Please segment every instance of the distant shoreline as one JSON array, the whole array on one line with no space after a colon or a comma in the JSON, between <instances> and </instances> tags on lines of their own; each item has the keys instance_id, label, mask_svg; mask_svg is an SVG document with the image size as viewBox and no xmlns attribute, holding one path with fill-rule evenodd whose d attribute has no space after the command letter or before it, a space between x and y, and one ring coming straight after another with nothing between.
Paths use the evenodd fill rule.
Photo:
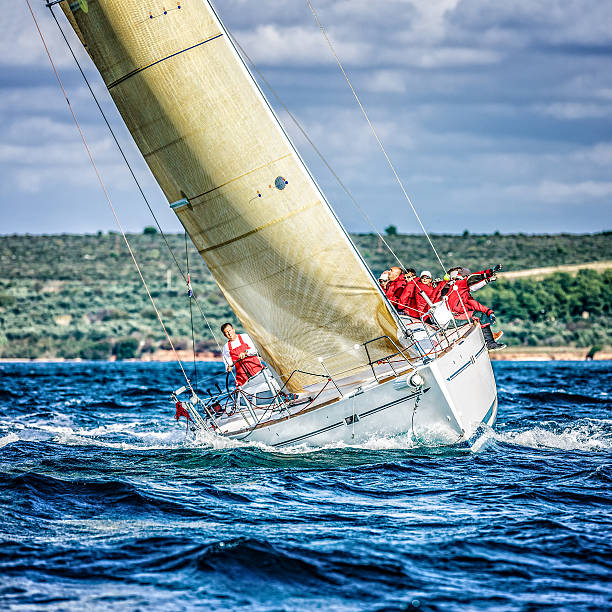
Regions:
<instances>
[{"instance_id":1,"label":"distant shoreline","mask_svg":"<svg viewBox=\"0 0 612 612\"><path fill-rule=\"evenodd\" d=\"M490 353L491 361L585 361L589 349L572 347L510 347L504 350ZM43 357L31 359L23 358L0 358L0 363L79 363L92 361L80 359L48 358ZM122 360L126 363L134 362L141 363L153 362L160 363L175 361L175 354L171 351L158 350L154 353L144 356L144 358ZM213 353L196 354L196 362L214 362L221 363L222 359ZM612 360L612 347L606 347L601 351L597 352L593 360L598 361ZM188 363L193 361L193 353L180 350L178 354L181 361ZM115 358L107 360L99 360L100 363L116 362Z\"/></svg>"},{"instance_id":2,"label":"distant shoreline","mask_svg":"<svg viewBox=\"0 0 612 612\"><path fill-rule=\"evenodd\" d=\"M489 354L492 361L585 361L590 348L562 347L527 347L513 346L501 351L496 351ZM595 361L601 361L612 360L612 347L605 347L603 350L596 353L593 359Z\"/></svg>"}]
</instances>

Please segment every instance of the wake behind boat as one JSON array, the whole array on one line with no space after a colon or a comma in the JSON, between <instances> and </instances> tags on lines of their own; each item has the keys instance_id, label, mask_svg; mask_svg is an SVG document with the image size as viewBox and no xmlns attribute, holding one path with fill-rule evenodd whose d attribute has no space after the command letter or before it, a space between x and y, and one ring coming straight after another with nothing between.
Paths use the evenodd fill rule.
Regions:
<instances>
[{"instance_id":1,"label":"wake behind boat","mask_svg":"<svg viewBox=\"0 0 612 612\"><path fill-rule=\"evenodd\" d=\"M185 413L193 425L226 437L260 441L275 447L294 444L362 441L376 435L394 436L409 433L423 443L472 443L481 425L495 423L498 396L482 328L477 322L458 327L444 301L418 319L401 317L363 260L271 108L211 4L206 0L186 0L170 10L151 11L151 2L110 0L59 4L95 64L136 143L177 216L267 366L247 380L203 399L199 397L185 373L186 384L173 394L178 416Z\"/></svg>"}]
</instances>

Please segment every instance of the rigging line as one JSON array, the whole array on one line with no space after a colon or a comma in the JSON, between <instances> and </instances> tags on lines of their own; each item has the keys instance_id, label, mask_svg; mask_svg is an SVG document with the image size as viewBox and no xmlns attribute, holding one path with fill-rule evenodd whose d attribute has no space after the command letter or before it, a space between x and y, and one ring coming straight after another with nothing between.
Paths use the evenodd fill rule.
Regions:
<instances>
[{"instance_id":1,"label":"rigging line","mask_svg":"<svg viewBox=\"0 0 612 612\"><path fill-rule=\"evenodd\" d=\"M421 228L424 233L442 268L445 273L446 269L440 257L411 200L396 170L365 109L357 93L336 52L334 47L325 30L317 14L310 1L311 0L305 0L318 25L325 39L356 100L389 165Z\"/></svg>"},{"instance_id":2,"label":"rigging line","mask_svg":"<svg viewBox=\"0 0 612 612\"><path fill-rule=\"evenodd\" d=\"M195 384L196 390L198 386L198 382L196 358L196 352L194 331L193 320L192 305L193 293L191 287L191 283L189 267L189 259L188 248L187 233L185 229L184 235L185 239L185 248L186 264L187 274L188 294L190 315L191 331L192 340L193 362Z\"/></svg>"},{"instance_id":3,"label":"rigging line","mask_svg":"<svg viewBox=\"0 0 612 612\"><path fill-rule=\"evenodd\" d=\"M406 268L401 260L377 229L365 210L361 207L340 177L334 170L323 154L311 139L300 123L284 103L278 94L262 73L231 32L227 31L236 45L252 67L279 103L322 161L372 229L398 263L402 269Z\"/></svg>"},{"instance_id":4,"label":"rigging line","mask_svg":"<svg viewBox=\"0 0 612 612\"><path fill-rule=\"evenodd\" d=\"M195 393L168 332L164 324L160 313L151 294L129 242L120 222L107 190L96 165L91 152L70 102L68 96L52 58L43 35L31 6L29 0L25 0L34 22L56 77L66 101L82 141L85 147L91 163L101 187L125 242L137 271L154 309L160 323L171 347L189 388Z\"/></svg>"},{"instance_id":5,"label":"rigging line","mask_svg":"<svg viewBox=\"0 0 612 612\"><path fill-rule=\"evenodd\" d=\"M88 88L125 163L138 189L150 212L171 256L185 283L187 283L187 278L157 218L139 181L136 176L114 131L95 93L62 28L53 10L52 4L49 9L58 28ZM217 345L220 352L221 347L203 310L197 298L195 292L193 297L200 313L206 323L211 334Z\"/></svg>"}]
</instances>

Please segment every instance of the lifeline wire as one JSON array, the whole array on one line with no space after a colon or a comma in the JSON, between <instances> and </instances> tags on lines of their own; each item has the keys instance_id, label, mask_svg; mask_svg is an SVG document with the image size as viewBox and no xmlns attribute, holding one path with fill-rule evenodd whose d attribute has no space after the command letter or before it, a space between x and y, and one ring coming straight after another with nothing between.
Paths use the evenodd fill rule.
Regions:
<instances>
[{"instance_id":1,"label":"lifeline wire","mask_svg":"<svg viewBox=\"0 0 612 612\"><path fill-rule=\"evenodd\" d=\"M98 180L120 231L145 289L160 323L171 347L189 388L194 393L193 389L185 371L182 363L174 346L146 282L124 231L118 217L94 160L90 149L85 138L70 102L60 77L55 66L43 35L30 4L29 0L25 0L53 69L76 126Z\"/></svg>"},{"instance_id":2,"label":"lifeline wire","mask_svg":"<svg viewBox=\"0 0 612 612\"><path fill-rule=\"evenodd\" d=\"M358 95L355 90L349 77L345 71L341 62L319 18L310 1L311 0L305 0L312 13L339 66L357 102L375 137L394 175L419 224L435 254L444 272L447 271L435 247L416 210L403 184L374 127Z\"/></svg>"},{"instance_id":3,"label":"lifeline wire","mask_svg":"<svg viewBox=\"0 0 612 612\"><path fill-rule=\"evenodd\" d=\"M250 57L239 43L232 33L228 29L228 32L236 45L258 75L268 88L296 126L331 173L369 225L391 254L399 264L402 269L406 268L398 256L377 229L363 208L358 203L347 187L315 144L295 117L287 107L273 87L266 79Z\"/></svg>"},{"instance_id":4,"label":"lifeline wire","mask_svg":"<svg viewBox=\"0 0 612 612\"><path fill-rule=\"evenodd\" d=\"M171 255L183 279L187 284L187 278L177 258L174 253L158 220L122 148L89 82L64 32L59 23L51 5L48 7L59 30L80 72L112 136L114 141L140 192ZM208 328L220 351L221 347L203 310L195 294L193 296L201 315L207 324Z\"/></svg>"}]
</instances>

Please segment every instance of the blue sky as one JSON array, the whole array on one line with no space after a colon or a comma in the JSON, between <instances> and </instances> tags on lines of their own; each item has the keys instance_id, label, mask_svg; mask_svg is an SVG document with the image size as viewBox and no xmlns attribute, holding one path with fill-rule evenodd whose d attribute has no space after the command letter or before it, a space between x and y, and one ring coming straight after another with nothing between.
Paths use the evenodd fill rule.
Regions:
<instances>
[{"instance_id":1,"label":"blue sky","mask_svg":"<svg viewBox=\"0 0 612 612\"><path fill-rule=\"evenodd\" d=\"M612 229L612 3L599 0L343 0L312 0L427 228L434 232L585 232ZM115 229L114 222L53 75L25 2L15 2L4 12L0 48L0 183L0 233L73 233ZM217 0L215 4L224 21L380 229L394 223L402 232L418 232L417 225L304 0ZM152 221L42 1L31 0L72 102L126 230L139 231ZM134 146L92 64L74 37L70 36L165 229L177 231L180 227ZM281 110L282 119L348 230L371 230ZM55 8L67 34L71 34L60 10Z\"/></svg>"}]
</instances>

